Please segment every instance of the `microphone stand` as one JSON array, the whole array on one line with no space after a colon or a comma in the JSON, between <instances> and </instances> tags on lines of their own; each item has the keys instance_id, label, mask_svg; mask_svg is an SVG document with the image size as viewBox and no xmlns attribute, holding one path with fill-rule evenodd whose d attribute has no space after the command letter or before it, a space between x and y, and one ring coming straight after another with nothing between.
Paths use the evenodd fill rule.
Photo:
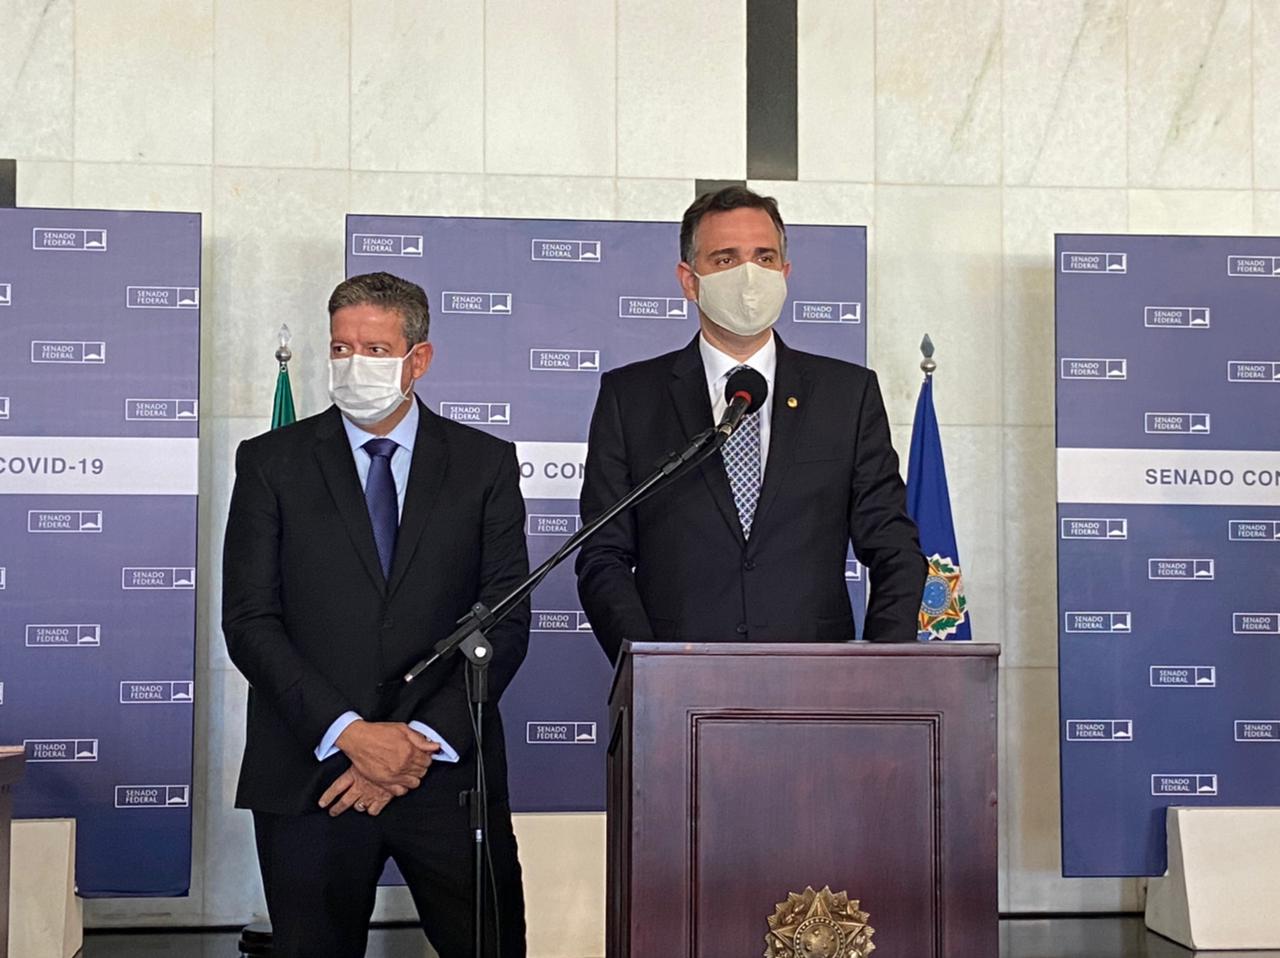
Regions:
<instances>
[{"instance_id":1,"label":"microphone stand","mask_svg":"<svg viewBox=\"0 0 1280 958\"><path fill-rule=\"evenodd\" d=\"M466 658L466 682L476 748L476 774L472 790L460 794L460 803L468 806L473 834L474 958L483 958L483 929L488 796L483 764L482 731L484 708L488 698L487 671L494 651L487 637L492 628L529 596L548 574L615 517L633 507L668 484L683 467L694 468L721 448L742 418L747 404L734 401L721 424L698 433L679 453L670 454L655 472L574 535L509 594L489 609L481 602L475 603L450 635L436 643L431 654L418 662L400 678L399 690L407 689L428 667L457 650Z\"/></svg>"}]
</instances>

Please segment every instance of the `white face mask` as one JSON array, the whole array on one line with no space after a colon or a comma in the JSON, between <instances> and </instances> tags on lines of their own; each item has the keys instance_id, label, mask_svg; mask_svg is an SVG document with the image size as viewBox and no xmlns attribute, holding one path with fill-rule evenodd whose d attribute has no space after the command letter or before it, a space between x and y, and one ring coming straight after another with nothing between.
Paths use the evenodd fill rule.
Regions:
<instances>
[{"instance_id":1,"label":"white face mask","mask_svg":"<svg viewBox=\"0 0 1280 958\"><path fill-rule=\"evenodd\" d=\"M704 314L722 328L741 336L753 336L771 327L778 319L787 296L786 279L782 272L747 262L730 269L705 275L695 274L699 280L698 305Z\"/></svg>"},{"instance_id":2,"label":"white face mask","mask_svg":"<svg viewBox=\"0 0 1280 958\"><path fill-rule=\"evenodd\" d=\"M402 365L413 352L412 347L404 357L371 357L359 355L329 360L329 392L332 400L346 417L358 425L372 425L386 418L412 394L401 392Z\"/></svg>"}]
</instances>

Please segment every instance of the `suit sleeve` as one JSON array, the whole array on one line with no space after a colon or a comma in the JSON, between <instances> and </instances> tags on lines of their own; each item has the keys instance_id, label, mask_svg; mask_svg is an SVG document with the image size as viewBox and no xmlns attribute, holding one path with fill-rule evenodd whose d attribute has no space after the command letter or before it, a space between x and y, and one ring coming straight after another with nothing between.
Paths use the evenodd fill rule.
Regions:
<instances>
[{"instance_id":1,"label":"suit sleeve","mask_svg":"<svg viewBox=\"0 0 1280 958\"><path fill-rule=\"evenodd\" d=\"M480 586L477 600L490 609L514 590L528 576L528 557L525 533L525 508L519 485L519 468L514 445L508 443L489 481L479 538L481 543ZM433 690L425 687L422 694L408 696L406 705L394 715L398 721L420 721L439 733L463 758L474 745L465 680L465 659L456 654L447 679ZM487 673L489 708L494 708L526 656L529 641L530 603L526 598L487 634L494 653Z\"/></svg>"},{"instance_id":2,"label":"suit sleeve","mask_svg":"<svg viewBox=\"0 0 1280 958\"><path fill-rule=\"evenodd\" d=\"M875 373L871 373L862 399L858 421L848 529L857 559L869 570L870 594L863 634L869 641L890 642L914 641L927 566L920 548L917 528L906 512L905 487L900 475L898 457L893 448L883 401Z\"/></svg>"},{"instance_id":3,"label":"suit sleeve","mask_svg":"<svg viewBox=\"0 0 1280 958\"><path fill-rule=\"evenodd\" d=\"M582 549L576 562L579 596L597 639L612 662L616 662L624 640L651 641L653 637L650 622L635 582L636 524L633 512L627 512L608 523ZM606 374L601 380L600 390L590 428L580 506L583 522L590 522L630 491L637 479L630 474L624 443L622 421L612 376Z\"/></svg>"},{"instance_id":4,"label":"suit sleeve","mask_svg":"<svg viewBox=\"0 0 1280 958\"><path fill-rule=\"evenodd\" d=\"M313 750L335 719L353 707L297 650L285 629L281 598L280 546L283 529L278 500L261 465L244 442L237 448L236 471L224 543L222 625L230 658L257 693L267 698L308 751Z\"/></svg>"}]
</instances>

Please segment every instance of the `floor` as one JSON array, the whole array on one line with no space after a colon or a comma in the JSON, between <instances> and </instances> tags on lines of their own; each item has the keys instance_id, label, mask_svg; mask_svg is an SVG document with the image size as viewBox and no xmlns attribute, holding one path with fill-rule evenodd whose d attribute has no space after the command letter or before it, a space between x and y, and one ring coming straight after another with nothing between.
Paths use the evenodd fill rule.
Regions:
<instances>
[{"instance_id":1,"label":"floor","mask_svg":"<svg viewBox=\"0 0 1280 958\"><path fill-rule=\"evenodd\" d=\"M1196 954L1145 930L1140 917L1103 917L1095 918L1019 919L1001 921L1000 958L1182 958ZM119 934L118 933L87 933L82 958L238 958L238 934L230 932L210 933ZM374 930L366 958L427 958L432 955L419 932L411 927ZM1280 951L1200 952L1206 958L1280 958Z\"/></svg>"}]
</instances>

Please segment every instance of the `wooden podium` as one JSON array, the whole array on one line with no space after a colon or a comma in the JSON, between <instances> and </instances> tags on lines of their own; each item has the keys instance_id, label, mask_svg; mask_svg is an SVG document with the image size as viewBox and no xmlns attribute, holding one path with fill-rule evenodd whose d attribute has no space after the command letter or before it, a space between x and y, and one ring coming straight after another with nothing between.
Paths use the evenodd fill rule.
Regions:
<instances>
[{"instance_id":1,"label":"wooden podium","mask_svg":"<svg viewBox=\"0 0 1280 958\"><path fill-rule=\"evenodd\" d=\"M765 955L767 920L790 893L825 886L859 900L875 933L872 941L885 958L993 958L998 952L997 849L997 656L995 645L943 642L899 644L721 644L637 643L625 647L611 692L608 773L608 957L748 958Z\"/></svg>"}]
</instances>

